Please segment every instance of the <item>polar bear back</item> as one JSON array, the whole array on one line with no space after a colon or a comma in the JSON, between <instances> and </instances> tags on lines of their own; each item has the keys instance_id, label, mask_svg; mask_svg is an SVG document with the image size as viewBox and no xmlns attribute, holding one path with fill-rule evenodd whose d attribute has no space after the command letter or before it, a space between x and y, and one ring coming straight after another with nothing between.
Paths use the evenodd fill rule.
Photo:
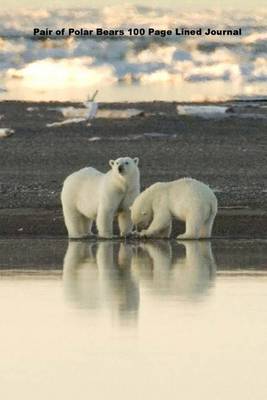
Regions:
<instances>
[{"instance_id":1,"label":"polar bear back","mask_svg":"<svg viewBox=\"0 0 267 400\"><path fill-rule=\"evenodd\" d=\"M209 186L201 182L191 178L183 178L175 181L159 184L160 185L165 185L162 187L158 186L159 190L165 194L168 198L167 204L168 204L170 211L182 220L186 219L187 215L194 210L202 214L204 219L209 217L211 212L216 213L217 211L217 200L215 195Z\"/></svg>"},{"instance_id":2,"label":"polar bear back","mask_svg":"<svg viewBox=\"0 0 267 400\"><path fill-rule=\"evenodd\" d=\"M135 202L133 208L133 213L139 213L143 211L149 212L149 208L154 210L159 208L164 209L168 208L171 214L184 221L188 215L193 211L200 212L204 219L209 216L211 212L216 214L217 210L217 200L215 195L208 185L191 178L183 178L169 182L159 182L154 184L141 193Z\"/></svg>"},{"instance_id":3,"label":"polar bear back","mask_svg":"<svg viewBox=\"0 0 267 400\"><path fill-rule=\"evenodd\" d=\"M62 196L62 202L70 207L77 209L80 213L89 217L95 218L97 210L99 199L99 192L101 189L101 183L103 182L105 175L99 171L91 167L87 167L75 172L66 178L63 185Z\"/></svg>"},{"instance_id":4,"label":"polar bear back","mask_svg":"<svg viewBox=\"0 0 267 400\"><path fill-rule=\"evenodd\" d=\"M193 202L198 202L200 201L209 202L216 199L215 195L209 186L203 183L192 178L183 178L167 183L168 189L170 192L171 196L175 196L176 200L183 203L185 202L188 203L188 201Z\"/></svg>"}]
</instances>

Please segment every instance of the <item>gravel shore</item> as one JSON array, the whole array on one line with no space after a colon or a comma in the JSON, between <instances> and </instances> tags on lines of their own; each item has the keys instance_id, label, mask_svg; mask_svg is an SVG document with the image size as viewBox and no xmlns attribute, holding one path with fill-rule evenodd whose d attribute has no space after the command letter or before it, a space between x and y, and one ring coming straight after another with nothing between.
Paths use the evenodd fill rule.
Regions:
<instances>
[{"instance_id":1,"label":"gravel shore","mask_svg":"<svg viewBox=\"0 0 267 400\"><path fill-rule=\"evenodd\" d=\"M228 107L228 112L222 116L178 115L176 102L123 103L107 103L99 105L100 110L123 110L134 108L142 111L139 115L129 118L99 118L89 121L50 126L48 124L60 123L65 119L60 109L64 107L82 108L80 103L36 103L9 101L0 102L0 128L9 128L15 132L7 138L0 139L0 235L31 234L65 234L59 196L64 178L72 172L85 166L91 165L102 171L107 171L109 159L127 155L140 158L141 180L142 189L157 181L167 181L186 176L190 176L209 184L216 192L219 202L220 211L214 229L215 235L226 237L231 236L266 236L267 208L266 166L267 124L267 110L265 102L253 103L238 102L221 104ZM175 224L174 232L181 230L181 224Z\"/></svg>"}]
</instances>

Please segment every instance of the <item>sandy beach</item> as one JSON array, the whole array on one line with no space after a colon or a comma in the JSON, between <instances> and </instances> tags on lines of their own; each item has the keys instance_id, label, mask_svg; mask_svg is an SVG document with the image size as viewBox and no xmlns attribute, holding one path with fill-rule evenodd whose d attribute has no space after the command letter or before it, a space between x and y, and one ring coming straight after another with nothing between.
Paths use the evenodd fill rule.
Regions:
<instances>
[{"instance_id":1,"label":"sandy beach","mask_svg":"<svg viewBox=\"0 0 267 400\"><path fill-rule=\"evenodd\" d=\"M216 106L227 108L225 113L200 115L191 112L185 113L177 112L177 102L116 103L99 103L99 110L107 111L94 120L60 124L66 120L61 110L67 107L82 108L83 104L53 102L37 103L10 101L2 101L0 105L0 127L14 130L12 135L0 140L0 235L66 235L61 211L60 192L64 178L72 172L86 166L93 166L102 171L108 171L108 160L127 155L140 158L141 184L143 189L157 181L168 181L187 176L193 177L207 183L215 190L219 203L219 211L214 228L214 235L218 237L266 237L267 216L266 155L267 101L217 103ZM112 110L139 109L136 116L122 119L118 113L113 119ZM181 223L175 223L173 231L173 236L184 228Z\"/></svg>"}]
</instances>

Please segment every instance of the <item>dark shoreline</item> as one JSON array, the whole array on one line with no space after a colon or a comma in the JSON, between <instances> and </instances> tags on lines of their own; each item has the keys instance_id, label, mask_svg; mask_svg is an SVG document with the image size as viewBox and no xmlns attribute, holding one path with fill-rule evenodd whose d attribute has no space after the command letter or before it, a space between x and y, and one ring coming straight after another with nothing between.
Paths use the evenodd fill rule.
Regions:
<instances>
[{"instance_id":1,"label":"dark shoreline","mask_svg":"<svg viewBox=\"0 0 267 400\"><path fill-rule=\"evenodd\" d=\"M64 224L61 208L48 210L39 208L37 209L4 209L0 210L0 238L8 236L13 237L24 237L28 235L37 236L46 236L63 237L67 238L67 233ZM259 210L237 209L229 210L220 209L214 222L213 237L217 239L229 238L230 239L262 239L267 238L267 211ZM173 239L184 231L184 224L179 221L174 221L173 225L172 236ZM116 225L115 232L117 232Z\"/></svg>"},{"instance_id":2,"label":"dark shoreline","mask_svg":"<svg viewBox=\"0 0 267 400\"><path fill-rule=\"evenodd\" d=\"M250 103L245 101L220 103L229 107L229 114L222 118L205 118L189 115L178 115L175 102L110 103L100 104L100 109L116 109L137 108L143 111L141 115L127 119L116 119L98 118L91 121L91 126L87 126L88 121L47 128L46 123L61 122L64 118L57 108L66 106L83 107L77 103L60 103L56 102L44 103L1 101L0 106L0 128L10 128L14 130L14 135L0 141L0 235L65 235L59 196L64 178L73 171L90 164L103 171L108 170L108 159L126 155L140 157L141 183L143 188L157 181L167 181L186 176L190 176L205 182L215 189L219 202L219 213L214 226L214 235L220 237L250 237L261 238L267 236L267 197L266 182L267 116L266 101ZM173 237L181 231L182 225L178 223L174 225ZM96 141L89 140L98 137Z\"/></svg>"},{"instance_id":3,"label":"dark shoreline","mask_svg":"<svg viewBox=\"0 0 267 400\"><path fill-rule=\"evenodd\" d=\"M16 273L20 274L29 273L35 274L44 271L58 272L60 277L64 261L64 257L68 248L68 242L67 238L51 236L42 237L29 235L31 236L0 237L0 274ZM267 271L266 258L267 240L249 240L245 239L232 241L227 239L211 239L211 245L212 251L217 267L217 272L223 271L240 274L244 275L244 271L257 275L257 271ZM186 253L183 243L175 240L168 241L156 240L152 244L165 245L170 245L174 253L179 253L179 257L184 258ZM133 249L137 249L140 243L136 241L127 240L127 244ZM94 243L94 246L98 246L102 243L94 241L87 241L88 245ZM114 248L119 246L118 240L113 240Z\"/></svg>"}]
</instances>

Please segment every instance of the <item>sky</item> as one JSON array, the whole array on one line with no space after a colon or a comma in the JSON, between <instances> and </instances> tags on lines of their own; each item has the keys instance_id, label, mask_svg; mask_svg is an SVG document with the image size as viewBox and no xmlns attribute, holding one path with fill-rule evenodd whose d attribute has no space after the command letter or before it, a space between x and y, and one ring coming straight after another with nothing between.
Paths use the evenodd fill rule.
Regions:
<instances>
[{"instance_id":1,"label":"sky","mask_svg":"<svg viewBox=\"0 0 267 400\"><path fill-rule=\"evenodd\" d=\"M145 6L155 6L175 8L220 8L224 9L231 8L248 9L258 7L266 7L266 0L254 0L252 3L251 0L186 0L182 1L172 0L127 0L127 4L139 4ZM120 0L45 0L9 0L7 5L7 0L0 0L0 8L4 9L29 7L40 8L67 8L71 7L75 8L80 7L101 7L111 5L125 4Z\"/></svg>"}]
</instances>

